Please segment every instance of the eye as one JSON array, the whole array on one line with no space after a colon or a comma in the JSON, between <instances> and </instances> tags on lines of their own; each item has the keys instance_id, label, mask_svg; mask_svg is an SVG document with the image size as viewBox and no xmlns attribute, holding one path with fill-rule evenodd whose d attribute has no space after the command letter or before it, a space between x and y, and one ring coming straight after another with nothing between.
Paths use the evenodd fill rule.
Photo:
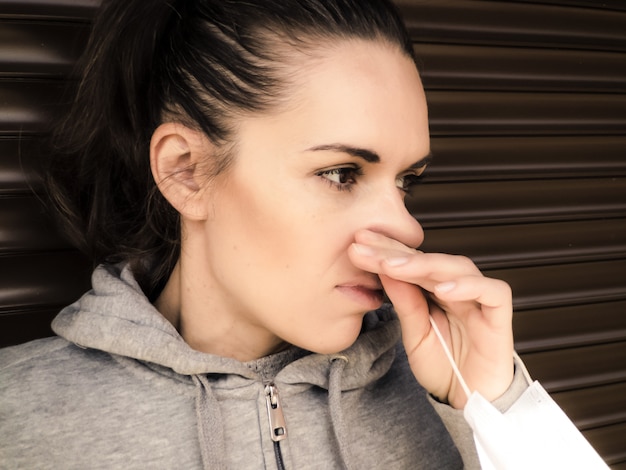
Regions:
<instances>
[{"instance_id":1,"label":"eye","mask_svg":"<svg viewBox=\"0 0 626 470\"><path fill-rule=\"evenodd\" d=\"M315 174L322 178L335 188L341 190L350 190L354 184L356 184L358 177L362 175L362 171L360 167L352 166L347 166L343 167L337 167L321 171Z\"/></svg>"},{"instance_id":2,"label":"eye","mask_svg":"<svg viewBox=\"0 0 626 470\"><path fill-rule=\"evenodd\" d=\"M422 170L419 174L413 173L409 173L399 176L396 180L396 186L402 191L407 194L411 194L414 189L418 185L422 182Z\"/></svg>"}]
</instances>

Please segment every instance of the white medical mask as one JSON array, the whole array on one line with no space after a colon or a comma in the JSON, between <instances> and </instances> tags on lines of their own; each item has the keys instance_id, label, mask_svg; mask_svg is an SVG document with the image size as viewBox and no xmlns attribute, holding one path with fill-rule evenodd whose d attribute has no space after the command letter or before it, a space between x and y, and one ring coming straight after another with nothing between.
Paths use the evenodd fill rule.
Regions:
<instances>
[{"instance_id":1,"label":"white medical mask","mask_svg":"<svg viewBox=\"0 0 626 470\"><path fill-rule=\"evenodd\" d=\"M464 409L464 417L472 429L482 470L543 470L565 469L572 470L606 470L610 469L562 410L537 381L533 381L524 367L523 372L529 383L533 382L506 412L502 413L476 391L470 392L437 326L431 316L431 323L436 334L443 347L458 380L468 397L468 401Z\"/></svg>"}]
</instances>

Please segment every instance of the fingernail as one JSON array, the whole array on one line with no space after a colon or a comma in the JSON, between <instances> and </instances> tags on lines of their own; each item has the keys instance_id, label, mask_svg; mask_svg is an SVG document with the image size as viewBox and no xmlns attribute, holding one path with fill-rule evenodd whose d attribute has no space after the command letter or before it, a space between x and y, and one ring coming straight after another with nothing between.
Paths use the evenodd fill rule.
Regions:
<instances>
[{"instance_id":1,"label":"fingernail","mask_svg":"<svg viewBox=\"0 0 626 470\"><path fill-rule=\"evenodd\" d=\"M357 253L364 256L373 256L375 252L374 249L368 246L356 243L353 243L352 245Z\"/></svg>"},{"instance_id":2,"label":"fingernail","mask_svg":"<svg viewBox=\"0 0 626 470\"><path fill-rule=\"evenodd\" d=\"M452 291L456 286L456 282L451 281L447 282L446 282L436 285L435 288L438 291L444 293Z\"/></svg>"},{"instance_id":3,"label":"fingernail","mask_svg":"<svg viewBox=\"0 0 626 470\"><path fill-rule=\"evenodd\" d=\"M409 257L407 256L399 256L397 257L392 257L385 259L386 264L387 264L392 267L396 267L405 264L409 261Z\"/></svg>"}]
</instances>

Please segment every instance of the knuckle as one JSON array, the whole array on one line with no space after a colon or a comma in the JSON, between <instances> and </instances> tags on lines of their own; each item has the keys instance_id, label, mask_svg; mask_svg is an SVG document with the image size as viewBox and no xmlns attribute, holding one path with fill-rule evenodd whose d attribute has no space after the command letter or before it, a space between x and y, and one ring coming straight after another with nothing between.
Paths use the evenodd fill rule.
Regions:
<instances>
[{"instance_id":1,"label":"knuckle","mask_svg":"<svg viewBox=\"0 0 626 470\"><path fill-rule=\"evenodd\" d=\"M455 259L458 264L465 270L472 272L478 272L478 269L473 261L469 257L462 255L455 255Z\"/></svg>"},{"instance_id":2,"label":"knuckle","mask_svg":"<svg viewBox=\"0 0 626 470\"><path fill-rule=\"evenodd\" d=\"M498 289L499 290L508 297L512 297L512 289L511 287L506 281L498 279L493 279L494 284L495 284Z\"/></svg>"}]
</instances>

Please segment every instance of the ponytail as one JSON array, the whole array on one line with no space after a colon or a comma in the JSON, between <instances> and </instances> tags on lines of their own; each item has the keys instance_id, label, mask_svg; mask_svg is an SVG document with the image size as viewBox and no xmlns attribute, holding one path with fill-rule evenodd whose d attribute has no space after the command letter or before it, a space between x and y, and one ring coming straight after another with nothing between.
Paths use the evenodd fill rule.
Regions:
<instances>
[{"instance_id":1,"label":"ponytail","mask_svg":"<svg viewBox=\"0 0 626 470\"><path fill-rule=\"evenodd\" d=\"M79 64L82 76L78 84L72 106L53 136L53 154L46 167L44 177L52 203L58 210L70 237L96 264L132 260L135 274L147 294L157 291L175 264L180 236L178 214L162 197L151 175L148 153L151 133L159 123L162 104L152 101L157 97L151 91L151 75L161 39L178 15L171 1L104 1L95 23L90 40ZM154 273L149 276L146 258L157 260L149 269Z\"/></svg>"}]
</instances>

